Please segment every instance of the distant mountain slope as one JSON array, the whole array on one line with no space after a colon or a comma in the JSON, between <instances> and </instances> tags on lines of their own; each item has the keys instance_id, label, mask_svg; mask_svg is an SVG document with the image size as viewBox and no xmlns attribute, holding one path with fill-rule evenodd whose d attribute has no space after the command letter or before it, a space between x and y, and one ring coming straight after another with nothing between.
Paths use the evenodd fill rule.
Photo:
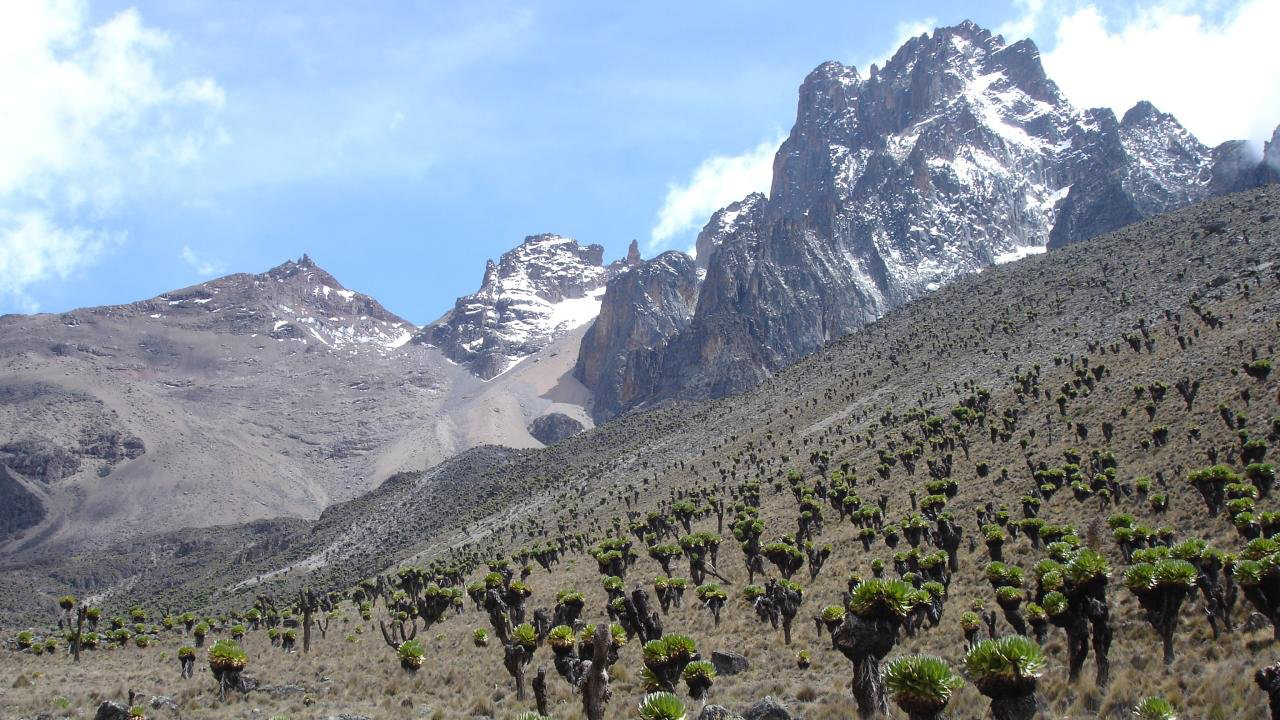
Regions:
<instances>
[{"instance_id":1,"label":"distant mountain slope","mask_svg":"<svg viewBox=\"0 0 1280 720\"><path fill-rule=\"evenodd\" d=\"M80 309L58 315L0 317L0 500L0 558L20 562L165 530L285 516L313 518L331 504L353 499L399 471L423 469L476 444L495 443L519 447L539 447L526 426L544 412L563 412L585 422L586 391L569 376L574 356L533 357L507 381L483 384L432 349L408 342L418 329L365 294L350 290L305 256L259 274L234 274L127 305Z\"/></svg>"},{"instance_id":2,"label":"distant mountain slope","mask_svg":"<svg viewBox=\"0 0 1280 720\"><path fill-rule=\"evenodd\" d=\"M869 75L832 61L819 66L801 84L796 123L775 157L770 197L752 196L715 214L699 238L697 263L707 271L693 311L615 372L587 376L582 368L601 365L602 347L584 346L578 373L599 400L593 411L598 420L670 398L715 397L752 387L791 362L960 276L1054 247L1061 247L1218 193L1255 185L1267 178L1266 165L1245 157L1244 146L1228 144L1210 151L1169 115L1142 101L1118 120L1109 109L1076 110L1044 72L1036 46L1027 39L1011 44L970 22L909 39L882 68L872 67ZM630 291L620 277L606 290L605 305Z\"/></svg>"}]
</instances>

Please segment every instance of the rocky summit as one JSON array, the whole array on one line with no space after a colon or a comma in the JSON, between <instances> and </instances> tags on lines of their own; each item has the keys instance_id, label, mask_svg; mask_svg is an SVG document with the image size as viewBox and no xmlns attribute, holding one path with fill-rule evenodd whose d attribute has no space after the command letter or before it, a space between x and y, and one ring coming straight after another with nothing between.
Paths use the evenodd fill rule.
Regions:
<instances>
[{"instance_id":1,"label":"rocky summit","mask_svg":"<svg viewBox=\"0 0 1280 720\"><path fill-rule=\"evenodd\" d=\"M602 246L595 244L583 246L574 240L554 234L529 235L520 246L502 255L498 263L488 261L479 291L458 299L453 309L418 334L414 341L440 348L450 360L465 365L478 376L486 380L494 378L570 330L591 322L598 314L606 280L640 259L634 241L627 259L604 267Z\"/></svg>"},{"instance_id":2,"label":"rocky summit","mask_svg":"<svg viewBox=\"0 0 1280 720\"><path fill-rule=\"evenodd\" d=\"M800 86L796 124L776 155L770 197L754 194L714 214L697 240L698 266L706 269L692 313L673 319L672 293L646 293L653 309L627 313L640 328L609 327L611 336L632 339L625 352L614 346L609 372L590 371L606 364L598 336L585 337L577 375L594 392L596 420L671 398L715 397L749 388L817 348L964 274L1076 242L1204 198L1273 181L1278 163L1252 157L1245 142L1208 149L1170 115L1142 101L1118 119L1110 109L1076 109L1044 72L1037 47L1027 39L1012 44L969 21L909 39L882 68L872 66L868 75L834 61L819 65ZM639 299L624 275L609 283L603 306ZM671 318L655 333L652 316ZM1274 137L1264 158L1280 154ZM668 275L678 286L686 281L676 273Z\"/></svg>"}]
</instances>

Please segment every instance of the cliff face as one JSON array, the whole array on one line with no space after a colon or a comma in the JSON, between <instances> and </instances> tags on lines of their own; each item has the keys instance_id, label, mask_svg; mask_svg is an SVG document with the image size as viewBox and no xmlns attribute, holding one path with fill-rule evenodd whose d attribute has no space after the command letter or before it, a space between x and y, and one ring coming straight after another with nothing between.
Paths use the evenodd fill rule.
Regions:
<instances>
[{"instance_id":1,"label":"cliff face","mask_svg":"<svg viewBox=\"0 0 1280 720\"><path fill-rule=\"evenodd\" d=\"M654 375L658 368L653 348L660 346L686 328L695 306L698 292L698 270L692 259L682 253L668 252L637 265L608 283L599 315L583 337L574 375L587 386L596 389L593 413L598 417L612 416L635 402L640 392L646 392L659 381Z\"/></svg>"},{"instance_id":2,"label":"cliff face","mask_svg":"<svg viewBox=\"0 0 1280 720\"><path fill-rule=\"evenodd\" d=\"M1255 185L1257 168L1229 146L1210 151L1168 114L1143 101L1117 119L1109 109L1076 110L1044 73L1037 48L1028 39L1012 44L969 22L908 40L882 69L873 66L868 76L831 61L813 70L800 87L796 124L776 154L770 196L752 195L715 213L697 240L697 266L706 272L692 318L673 335L611 330L611 334L632 338L625 367L579 375L597 396L597 420L661 399L711 397L746 390L793 361L962 275L1084 239L1232 188ZM583 344L588 369L604 351ZM655 337L648 353L638 352L637 339ZM608 294L605 305L625 302Z\"/></svg>"}]
</instances>

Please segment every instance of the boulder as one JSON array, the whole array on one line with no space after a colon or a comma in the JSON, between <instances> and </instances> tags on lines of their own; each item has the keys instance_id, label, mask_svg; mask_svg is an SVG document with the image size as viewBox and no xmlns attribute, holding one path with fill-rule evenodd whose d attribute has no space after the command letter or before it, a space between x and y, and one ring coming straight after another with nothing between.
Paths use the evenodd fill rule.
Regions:
<instances>
[{"instance_id":1,"label":"boulder","mask_svg":"<svg viewBox=\"0 0 1280 720\"><path fill-rule=\"evenodd\" d=\"M529 433L540 442L549 446L580 433L584 428L583 424L570 416L557 412L553 412L536 418L527 428Z\"/></svg>"},{"instance_id":2,"label":"boulder","mask_svg":"<svg viewBox=\"0 0 1280 720\"><path fill-rule=\"evenodd\" d=\"M744 672L750 667L748 659L744 656L736 653L725 651L714 651L711 656L711 661L718 675L732 675Z\"/></svg>"},{"instance_id":3,"label":"boulder","mask_svg":"<svg viewBox=\"0 0 1280 720\"><path fill-rule=\"evenodd\" d=\"M94 716L94 720L130 720L130 709L118 703L107 701L100 704Z\"/></svg>"},{"instance_id":4,"label":"boulder","mask_svg":"<svg viewBox=\"0 0 1280 720\"><path fill-rule=\"evenodd\" d=\"M744 720L791 720L791 716L785 707L768 695L746 710L743 714Z\"/></svg>"},{"instance_id":5,"label":"boulder","mask_svg":"<svg viewBox=\"0 0 1280 720\"><path fill-rule=\"evenodd\" d=\"M743 720L742 716L735 713L720 705L708 704L703 707L696 720Z\"/></svg>"}]
</instances>

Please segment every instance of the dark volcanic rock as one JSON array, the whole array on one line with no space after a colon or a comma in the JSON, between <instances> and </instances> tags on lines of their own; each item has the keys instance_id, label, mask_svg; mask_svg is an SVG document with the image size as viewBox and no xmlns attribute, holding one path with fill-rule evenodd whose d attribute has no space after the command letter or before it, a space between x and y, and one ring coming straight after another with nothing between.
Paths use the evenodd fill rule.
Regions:
<instances>
[{"instance_id":1,"label":"dark volcanic rock","mask_svg":"<svg viewBox=\"0 0 1280 720\"><path fill-rule=\"evenodd\" d=\"M584 428L583 424L577 420L562 413L549 413L535 419L528 427L529 433L537 440L545 445L551 445L580 433Z\"/></svg>"},{"instance_id":2,"label":"dark volcanic rock","mask_svg":"<svg viewBox=\"0 0 1280 720\"><path fill-rule=\"evenodd\" d=\"M791 716L787 709L771 697L767 696L744 711L743 716L744 720L791 720Z\"/></svg>"},{"instance_id":3,"label":"dark volcanic rock","mask_svg":"<svg viewBox=\"0 0 1280 720\"><path fill-rule=\"evenodd\" d=\"M120 704L111 701L107 701L100 704L94 716L94 720L130 720L130 709Z\"/></svg>"},{"instance_id":4,"label":"dark volcanic rock","mask_svg":"<svg viewBox=\"0 0 1280 720\"><path fill-rule=\"evenodd\" d=\"M711 656L711 661L719 675L732 675L744 672L749 669L750 665L749 660L744 656L737 653L726 651L714 651Z\"/></svg>"},{"instance_id":5,"label":"dark volcanic rock","mask_svg":"<svg viewBox=\"0 0 1280 720\"><path fill-rule=\"evenodd\" d=\"M48 482L55 481L76 473L80 468L80 460L78 456L43 438L31 438L0 445L0 462L29 477Z\"/></svg>"},{"instance_id":6,"label":"dark volcanic rock","mask_svg":"<svg viewBox=\"0 0 1280 720\"><path fill-rule=\"evenodd\" d=\"M722 706L713 704L704 705L697 717L697 720L743 720L742 716L735 713Z\"/></svg>"},{"instance_id":7,"label":"dark volcanic rock","mask_svg":"<svg viewBox=\"0 0 1280 720\"><path fill-rule=\"evenodd\" d=\"M1049 238L1048 247L1057 248L1111 231L1150 216L1206 198L1211 194L1215 156L1170 115L1159 111L1151 103L1143 101L1130 108L1118 124L1111 112L1105 109L1090 110L1073 143L1076 180L1071 186Z\"/></svg>"},{"instance_id":8,"label":"dark volcanic rock","mask_svg":"<svg viewBox=\"0 0 1280 720\"><path fill-rule=\"evenodd\" d=\"M599 315L582 338L574 375L594 392L593 416L607 418L634 404L635 399L658 381L656 374L659 370L652 348L659 347L687 326L698 296L698 271L693 261L683 253L667 252L622 273L608 283Z\"/></svg>"},{"instance_id":9,"label":"dark volcanic rock","mask_svg":"<svg viewBox=\"0 0 1280 720\"><path fill-rule=\"evenodd\" d=\"M141 439L133 435L111 428L87 430L81 442L80 452L86 456L104 459L113 462L140 457L146 452L145 444Z\"/></svg>"},{"instance_id":10,"label":"dark volcanic rock","mask_svg":"<svg viewBox=\"0 0 1280 720\"><path fill-rule=\"evenodd\" d=\"M1258 168L1257 175L1257 184L1280 183L1280 126L1276 127L1270 140L1264 144L1264 151L1263 158Z\"/></svg>"},{"instance_id":11,"label":"dark volcanic rock","mask_svg":"<svg viewBox=\"0 0 1280 720\"><path fill-rule=\"evenodd\" d=\"M749 223L755 221L757 214L767 200L763 194L753 193L745 198L715 212L696 239L696 263L699 269L704 270L708 267L713 253L726 239L734 234L741 223Z\"/></svg>"},{"instance_id":12,"label":"dark volcanic rock","mask_svg":"<svg viewBox=\"0 0 1280 720\"><path fill-rule=\"evenodd\" d=\"M0 538L5 538L15 533L37 525L44 518L45 512L43 504L38 497L24 486L5 465L0 464Z\"/></svg>"}]
</instances>

